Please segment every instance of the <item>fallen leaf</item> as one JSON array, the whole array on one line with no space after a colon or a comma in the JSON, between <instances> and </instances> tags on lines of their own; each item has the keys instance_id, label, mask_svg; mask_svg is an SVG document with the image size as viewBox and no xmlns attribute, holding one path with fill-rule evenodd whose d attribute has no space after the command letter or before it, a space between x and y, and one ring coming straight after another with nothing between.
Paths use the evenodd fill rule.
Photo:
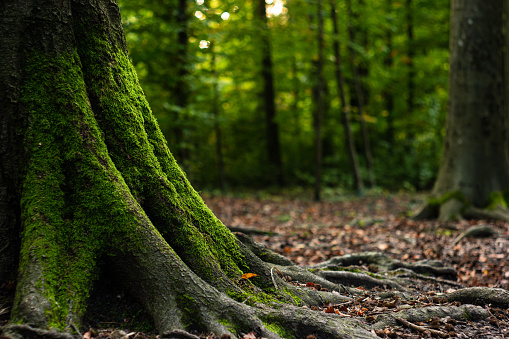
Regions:
<instances>
[{"instance_id":1,"label":"fallen leaf","mask_svg":"<svg viewBox=\"0 0 509 339\"><path fill-rule=\"evenodd\" d=\"M247 279L258 276L257 274L251 273L244 273L242 276L243 279Z\"/></svg>"},{"instance_id":2,"label":"fallen leaf","mask_svg":"<svg viewBox=\"0 0 509 339\"><path fill-rule=\"evenodd\" d=\"M335 313L335 310L333 306L330 306L326 308L325 313Z\"/></svg>"}]
</instances>

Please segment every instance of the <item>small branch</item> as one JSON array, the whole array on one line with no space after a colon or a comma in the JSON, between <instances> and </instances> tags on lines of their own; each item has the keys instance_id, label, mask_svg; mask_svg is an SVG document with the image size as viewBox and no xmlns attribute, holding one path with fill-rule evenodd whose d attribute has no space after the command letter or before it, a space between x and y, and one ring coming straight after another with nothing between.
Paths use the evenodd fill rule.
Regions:
<instances>
[{"instance_id":1,"label":"small branch","mask_svg":"<svg viewBox=\"0 0 509 339\"><path fill-rule=\"evenodd\" d=\"M411 329L415 330L419 332L426 333L428 332L434 335L442 337L446 337L448 335L447 334L441 331L431 329L416 325L402 318L397 318L396 316L396 321L405 326L406 326Z\"/></svg>"},{"instance_id":2,"label":"small branch","mask_svg":"<svg viewBox=\"0 0 509 339\"><path fill-rule=\"evenodd\" d=\"M281 276L281 277L285 277L284 276L281 272L280 270L275 267L272 267L271 270L271 275L272 281L274 285L276 290L278 290L278 287L276 283L274 277L273 272L274 268Z\"/></svg>"}]
</instances>

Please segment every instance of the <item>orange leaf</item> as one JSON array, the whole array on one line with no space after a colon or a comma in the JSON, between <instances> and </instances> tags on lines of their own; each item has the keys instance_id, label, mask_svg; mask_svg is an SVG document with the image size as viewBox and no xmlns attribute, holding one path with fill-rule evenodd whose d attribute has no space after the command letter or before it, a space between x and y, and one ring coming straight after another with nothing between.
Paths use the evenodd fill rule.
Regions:
<instances>
[{"instance_id":1,"label":"orange leaf","mask_svg":"<svg viewBox=\"0 0 509 339\"><path fill-rule=\"evenodd\" d=\"M242 275L243 280L244 279L247 279L258 276L257 274L251 273L246 273Z\"/></svg>"},{"instance_id":2,"label":"orange leaf","mask_svg":"<svg viewBox=\"0 0 509 339\"><path fill-rule=\"evenodd\" d=\"M315 284L311 282L307 282L306 285L306 287L315 287Z\"/></svg>"},{"instance_id":3,"label":"orange leaf","mask_svg":"<svg viewBox=\"0 0 509 339\"><path fill-rule=\"evenodd\" d=\"M335 310L333 306L330 306L326 308L325 313L335 313Z\"/></svg>"}]
</instances>

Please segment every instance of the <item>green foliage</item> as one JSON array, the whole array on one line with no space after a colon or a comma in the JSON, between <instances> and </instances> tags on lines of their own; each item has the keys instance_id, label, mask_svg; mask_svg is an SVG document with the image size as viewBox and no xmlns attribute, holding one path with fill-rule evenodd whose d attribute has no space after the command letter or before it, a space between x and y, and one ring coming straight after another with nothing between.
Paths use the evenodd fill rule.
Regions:
<instances>
[{"instance_id":1,"label":"green foliage","mask_svg":"<svg viewBox=\"0 0 509 339\"><path fill-rule=\"evenodd\" d=\"M255 0L187 2L187 49L183 59L178 42L178 31L183 28L176 18L178 3L174 0L163 2L120 0L129 49L143 88L172 150L180 164L196 187L219 188L219 175L216 145L218 136L216 127L220 128L226 178L229 186L262 187L268 184L272 175L265 150L265 116L262 110L260 67L259 26L254 19ZM352 102L352 128L358 153L362 148L359 111L356 107L353 84L353 66L361 70L366 105L365 111L373 149L377 185L390 189L430 189L438 172L444 134L448 79L448 59L449 1L427 0L414 0L412 8L406 9L406 2L396 0L375 2L352 0L353 17L349 19L344 1L337 4L340 50L348 103ZM317 56L316 28L317 24L316 3L305 0L285 1L281 13L269 17L269 36L271 45L276 96L276 104L285 179L289 185L310 185L314 179L314 140L312 89L315 82L312 65ZM327 84L327 102L323 128L324 158L323 181L325 186L351 188L353 181L340 118L340 102L334 76L332 44L333 37L329 2L324 2L326 62L324 72ZM185 107L179 106L176 87L184 83L189 99ZM408 77L412 68L414 76L413 103L412 111L408 106ZM407 10L411 10L414 33L413 41L407 40ZM349 23L355 27L356 41L350 41L347 30ZM349 46L356 51L357 57L353 65L349 60ZM179 76L179 67L185 67L185 76ZM365 159L360 157L360 165L365 168Z\"/></svg>"}]
</instances>

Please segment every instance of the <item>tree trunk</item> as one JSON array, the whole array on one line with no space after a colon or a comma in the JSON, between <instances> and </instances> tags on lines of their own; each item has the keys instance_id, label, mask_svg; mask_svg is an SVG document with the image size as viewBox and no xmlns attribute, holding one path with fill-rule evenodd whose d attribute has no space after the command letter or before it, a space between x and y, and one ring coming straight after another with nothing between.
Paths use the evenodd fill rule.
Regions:
<instances>
[{"instance_id":1,"label":"tree trunk","mask_svg":"<svg viewBox=\"0 0 509 339\"><path fill-rule=\"evenodd\" d=\"M219 80L217 72L217 68L215 46L213 42L210 43L211 62L213 82L213 105L212 110L214 117L214 127L216 139L216 152L219 186L222 192L224 192L226 188L226 179L224 166L224 162L222 140L222 131L220 121L220 100L219 85L218 87Z\"/></svg>"},{"instance_id":2,"label":"tree trunk","mask_svg":"<svg viewBox=\"0 0 509 339\"><path fill-rule=\"evenodd\" d=\"M267 153L270 169L273 174L277 184L281 186L285 184L283 175L279 135L279 129L277 121L275 120L276 116L275 94L273 74L272 59L269 34L269 28L267 20L265 0L258 0L258 4L256 8L257 22L259 23L260 37L260 47L262 55L261 66L261 75L263 83L263 104L266 120L266 141Z\"/></svg>"},{"instance_id":3,"label":"tree trunk","mask_svg":"<svg viewBox=\"0 0 509 339\"><path fill-rule=\"evenodd\" d=\"M384 96L386 106L387 114L387 119L386 138L391 150L394 146L395 133L394 122L394 100L392 86L393 88L392 80L392 76L389 76L389 82L386 89L382 93L383 98ZM387 44L387 54L384 61L384 65L387 69L388 74L392 74L393 72L392 68L394 63L393 56L393 40L392 27L388 27L386 32ZM393 5L392 4L392 0L386 0L387 13L391 14ZM392 22L389 23L392 25Z\"/></svg>"},{"instance_id":4,"label":"tree trunk","mask_svg":"<svg viewBox=\"0 0 509 339\"><path fill-rule=\"evenodd\" d=\"M333 24L334 36L333 47L335 59L335 75L341 102L341 119L345 134L345 142L349 156L354 180L354 186L356 191L361 194L364 188L363 182L358 163L356 150L350 125L350 117L349 119L350 108L347 104L344 89L344 81L341 69L341 62L339 40L339 34L336 10L334 0L330 0L331 12L331 16Z\"/></svg>"},{"instance_id":5,"label":"tree trunk","mask_svg":"<svg viewBox=\"0 0 509 339\"><path fill-rule=\"evenodd\" d=\"M358 108L363 140L363 148L366 161L366 165L369 177L369 183L371 187L375 187L375 179L373 165L373 159L368 131L365 120L365 110L364 91L363 91L358 68L356 64L356 52L354 46L356 42L354 22L355 15L352 9L351 0L347 0L347 10L349 17L348 31L349 35L349 39L350 61L352 69L355 95L357 99Z\"/></svg>"},{"instance_id":6,"label":"tree trunk","mask_svg":"<svg viewBox=\"0 0 509 339\"><path fill-rule=\"evenodd\" d=\"M439 216L442 220L465 217L490 218L500 218L509 220L507 210L507 194L509 187L509 165L507 157L507 115L504 102L504 56L503 21L503 1L499 0L487 3L479 1L456 0L452 2L450 50L449 110L447 118L447 128L441 165L431 198L415 218L427 218Z\"/></svg>"},{"instance_id":7,"label":"tree trunk","mask_svg":"<svg viewBox=\"0 0 509 339\"><path fill-rule=\"evenodd\" d=\"M408 92L407 101L407 111L410 116L413 112L414 108L415 77L414 52L414 38L413 7L412 0L406 0L406 9L407 31L407 43L408 69L407 88ZM411 131L410 135L410 139L413 139L413 132Z\"/></svg>"},{"instance_id":8,"label":"tree trunk","mask_svg":"<svg viewBox=\"0 0 509 339\"><path fill-rule=\"evenodd\" d=\"M323 67L324 62L323 57L324 41L322 4L322 0L317 0L317 10L318 32L317 38L318 44L318 58L316 61L316 86L315 95L316 105L314 117L315 141L315 172L314 195L314 201L320 201L321 197L323 148L322 133L322 123L324 111L324 88Z\"/></svg>"}]
</instances>

